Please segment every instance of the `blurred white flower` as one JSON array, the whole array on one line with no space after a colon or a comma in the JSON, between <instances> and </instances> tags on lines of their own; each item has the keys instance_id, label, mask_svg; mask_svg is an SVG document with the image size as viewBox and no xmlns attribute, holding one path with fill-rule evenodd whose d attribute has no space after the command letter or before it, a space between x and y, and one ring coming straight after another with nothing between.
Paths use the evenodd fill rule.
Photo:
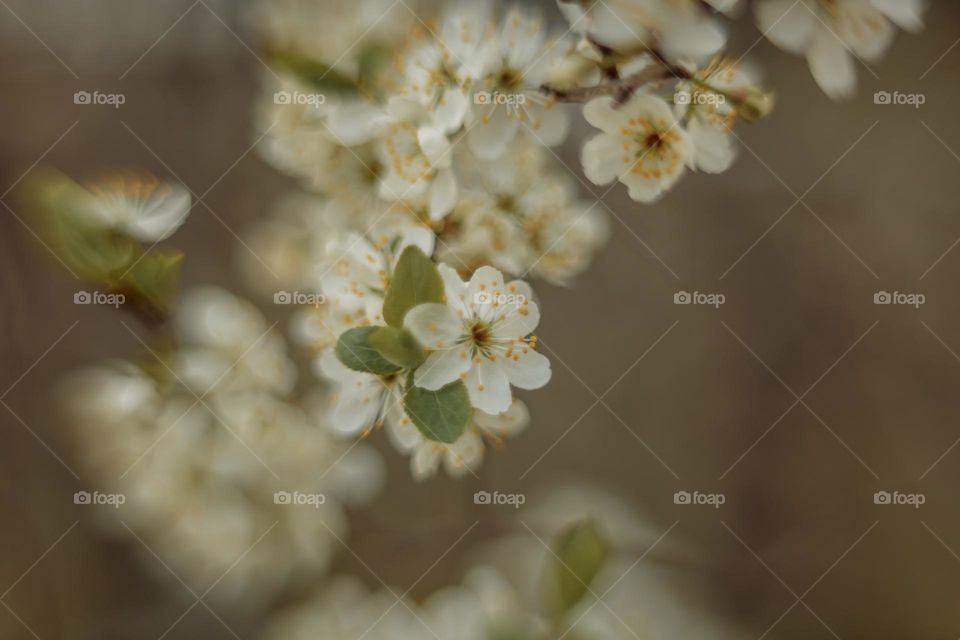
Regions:
<instances>
[{"instance_id":1,"label":"blurred white flower","mask_svg":"<svg viewBox=\"0 0 960 640\"><path fill-rule=\"evenodd\" d=\"M674 61L688 60L703 61L717 53L726 43L726 33L702 3L689 0L610 0L588 3L577 0L560 0L559 6L575 30L585 33L592 41L614 50L634 54L654 50ZM720 0L720 7L726 8L730 2Z\"/></svg>"},{"instance_id":2,"label":"blurred white flower","mask_svg":"<svg viewBox=\"0 0 960 640\"><path fill-rule=\"evenodd\" d=\"M833 0L826 2L819 0L763 0L755 4L758 26L771 41L779 47L794 54L805 56L815 80L827 95L835 99L850 98L856 90L856 70L855 57L868 62L878 61L891 44L895 34L895 25L912 32L918 32L923 26L924 0Z\"/></svg>"},{"instance_id":3,"label":"blurred white flower","mask_svg":"<svg viewBox=\"0 0 960 640\"><path fill-rule=\"evenodd\" d=\"M650 94L638 94L625 104L617 106L612 98L603 97L592 100L584 107L584 116L589 123L604 132L590 139L584 147L582 157L585 174L594 184L603 185L618 179L629 188L630 197L641 202L653 202L672 187L694 161L694 150L690 137L677 120L665 100Z\"/></svg>"},{"instance_id":4,"label":"blurred white flower","mask_svg":"<svg viewBox=\"0 0 960 640\"><path fill-rule=\"evenodd\" d=\"M80 203L83 215L96 224L113 229L143 242L156 242L169 238L185 221L191 209L191 194L183 185L162 181L150 175L125 172L112 175L88 185L89 198Z\"/></svg>"},{"instance_id":5,"label":"blurred white flower","mask_svg":"<svg viewBox=\"0 0 960 640\"><path fill-rule=\"evenodd\" d=\"M317 578L326 568L347 528L344 505L367 502L376 494L383 479L380 458L366 447L346 449L329 435L323 412L308 412L288 399L295 372L281 341L252 306L215 287L192 291L186 298L175 323L182 346L142 366L121 362L78 372L67 387L70 412L77 422L77 438L82 460L95 487L127 497L121 509L103 509L103 525L115 535L130 536L131 530L194 589L204 590L217 583L211 597L257 607L267 603L285 588Z\"/></svg>"},{"instance_id":6,"label":"blurred white flower","mask_svg":"<svg viewBox=\"0 0 960 640\"><path fill-rule=\"evenodd\" d=\"M532 299L532 290L525 282L515 281L505 284L502 274L496 269L486 266L477 270L466 284L455 271L442 263L439 268L445 287L447 304L423 304L412 309L406 316L404 324L430 353L426 361L416 370L414 380L416 385L429 390L436 390L458 379L464 379L473 407L491 414L499 414L509 409L512 399L510 385L523 389L538 389L548 382L551 374L549 360L535 350L537 337L530 335L539 323L540 313L537 305Z\"/></svg>"}]
</instances>

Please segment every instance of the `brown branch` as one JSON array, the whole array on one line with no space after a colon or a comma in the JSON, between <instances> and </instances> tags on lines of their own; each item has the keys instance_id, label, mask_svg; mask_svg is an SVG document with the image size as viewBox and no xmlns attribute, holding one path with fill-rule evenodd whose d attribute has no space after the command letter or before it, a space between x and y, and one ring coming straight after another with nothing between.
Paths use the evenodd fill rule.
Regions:
<instances>
[{"instance_id":1,"label":"brown branch","mask_svg":"<svg viewBox=\"0 0 960 640\"><path fill-rule=\"evenodd\" d=\"M637 90L648 84L674 78L680 80L690 78L689 72L681 68L670 65L660 60L656 64L624 78L618 78L589 87L579 87L567 89L559 88L548 85L542 85L540 89L547 95L561 102L581 103L590 101L594 98L607 95L612 96L618 104L622 104L631 98Z\"/></svg>"}]
</instances>

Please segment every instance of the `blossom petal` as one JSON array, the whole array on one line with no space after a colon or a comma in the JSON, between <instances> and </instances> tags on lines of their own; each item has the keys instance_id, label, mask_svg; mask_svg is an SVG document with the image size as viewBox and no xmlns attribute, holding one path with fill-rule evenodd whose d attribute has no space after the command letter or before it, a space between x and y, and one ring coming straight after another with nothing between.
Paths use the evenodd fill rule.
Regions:
<instances>
[{"instance_id":1,"label":"blossom petal","mask_svg":"<svg viewBox=\"0 0 960 640\"><path fill-rule=\"evenodd\" d=\"M418 367L414 375L414 384L424 389L435 391L456 380L470 368L472 363L470 354L465 347L456 347L434 352Z\"/></svg>"},{"instance_id":2,"label":"blossom petal","mask_svg":"<svg viewBox=\"0 0 960 640\"><path fill-rule=\"evenodd\" d=\"M694 118L689 125L688 130L694 146L694 165L700 170L710 173L720 173L726 171L732 164L736 156L736 148L733 143L732 137L728 131L720 126L712 126Z\"/></svg>"},{"instance_id":3,"label":"blossom petal","mask_svg":"<svg viewBox=\"0 0 960 640\"><path fill-rule=\"evenodd\" d=\"M503 359L503 367L510 382L515 387L526 390L531 390L541 388L550 380L552 373L549 359L542 354L529 347L515 351L513 357Z\"/></svg>"},{"instance_id":4,"label":"blossom petal","mask_svg":"<svg viewBox=\"0 0 960 640\"><path fill-rule=\"evenodd\" d=\"M327 127L337 142L347 146L353 146L365 143L373 139L379 131L379 125L385 121L385 114L379 107L362 101L357 101L343 106L332 111L327 120Z\"/></svg>"},{"instance_id":5,"label":"blossom petal","mask_svg":"<svg viewBox=\"0 0 960 640\"><path fill-rule=\"evenodd\" d=\"M582 153L582 163L586 177L596 185L606 185L616 180L629 169L629 158L625 158L621 140L614 135L603 133L594 137L585 144Z\"/></svg>"},{"instance_id":6,"label":"blossom petal","mask_svg":"<svg viewBox=\"0 0 960 640\"><path fill-rule=\"evenodd\" d=\"M491 414L498 414L508 409L512 400L509 381L502 364L506 359L502 358L492 361L486 358L480 358L480 362L475 362L467 374L465 382L472 405L476 408Z\"/></svg>"},{"instance_id":7,"label":"blossom petal","mask_svg":"<svg viewBox=\"0 0 960 640\"><path fill-rule=\"evenodd\" d=\"M474 124L467 135L468 147L478 157L485 160L495 160L501 157L509 144L514 138L519 127L518 119L509 116L505 107L495 106L480 117L485 120L478 124Z\"/></svg>"},{"instance_id":8,"label":"blossom petal","mask_svg":"<svg viewBox=\"0 0 960 640\"><path fill-rule=\"evenodd\" d=\"M769 40L779 47L794 54L802 54L808 47L817 29L817 17L803 3L792 0L765 0L756 4L756 16L758 28L764 33Z\"/></svg>"},{"instance_id":9,"label":"blossom petal","mask_svg":"<svg viewBox=\"0 0 960 640\"><path fill-rule=\"evenodd\" d=\"M505 288L502 273L493 267L489 266L483 266L475 271L467 286L466 297L467 305L476 310L478 314L488 319L493 314L497 301L495 297L504 294Z\"/></svg>"},{"instance_id":10,"label":"blossom petal","mask_svg":"<svg viewBox=\"0 0 960 640\"><path fill-rule=\"evenodd\" d=\"M589 124L607 133L616 133L629 121L631 114L624 105L617 106L612 97L604 96L590 101L583 107L583 115Z\"/></svg>"},{"instance_id":11,"label":"blossom petal","mask_svg":"<svg viewBox=\"0 0 960 640\"><path fill-rule=\"evenodd\" d=\"M457 199L458 190L456 180L452 169L446 169L438 172L431 185L429 191L429 215L430 219L435 221L443 218L453 209Z\"/></svg>"},{"instance_id":12,"label":"blossom petal","mask_svg":"<svg viewBox=\"0 0 960 640\"><path fill-rule=\"evenodd\" d=\"M829 31L824 30L818 36L814 44L807 53L807 59L812 73L817 83L828 96L837 100L851 98L856 90L857 79L852 57L841 42Z\"/></svg>"},{"instance_id":13,"label":"blossom petal","mask_svg":"<svg viewBox=\"0 0 960 640\"><path fill-rule=\"evenodd\" d=\"M442 445L432 441L425 441L417 447L411 459L411 469L412 475L415 481L421 482L433 476L439 466L441 459L441 455L444 449Z\"/></svg>"},{"instance_id":14,"label":"blossom petal","mask_svg":"<svg viewBox=\"0 0 960 640\"><path fill-rule=\"evenodd\" d=\"M436 303L425 303L412 308L406 315L404 319L404 325L424 347L431 349L444 349L454 346L457 339L462 334L462 325L459 317L448 305Z\"/></svg>"},{"instance_id":15,"label":"blossom petal","mask_svg":"<svg viewBox=\"0 0 960 640\"><path fill-rule=\"evenodd\" d=\"M479 467L482 462L484 451L484 446L481 436L473 429L465 431L456 442L446 448L444 459L444 467L450 476L456 478L462 477L471 471Z\"/></svg>"},{"instance_id":16,"label":"blossom petal","mask_svg":"<svg viewBox=\"0 0 960 640\"><path fill-rule=\"evenodd\" d=\"M493 415L477 410L474 415L474 422L477 427L486 433L498 438L511 437L521 432L528 426L530 418L528 408L520 399L514 399L507 411L497 415Z\"/></svg>"},{"instance_id":17,"label":"blossom petal","mask_svg":"<svg viewBox=\"0 0 960 640\"><path fill-rule=\"evenodd\" d=\"M358 379L352 383L343 385L339 388L330 426L335 433L346 436L354 436L372 426L377 417L382 404L382 394L386 391L377 378L368 375L369 381Z\"/></svg>"}]
</instances>

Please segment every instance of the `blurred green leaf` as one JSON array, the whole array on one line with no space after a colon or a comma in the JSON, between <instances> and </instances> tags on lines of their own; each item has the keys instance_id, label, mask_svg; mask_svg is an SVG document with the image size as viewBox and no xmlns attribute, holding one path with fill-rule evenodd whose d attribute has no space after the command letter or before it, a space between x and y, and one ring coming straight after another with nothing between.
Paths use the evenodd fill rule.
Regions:
<instances>
[{"instance_id":1,"label":"blurred green leaf","mask_svg":"<svg viewBox=\"0 0 960 640\"><path fill-rule=\"evenodd\" d=\"M360 87L357 81L339 72L330 66L293 51L276 50L269 53L270 60L278 66L296 76L304 83L318 90L344 94L353 94L358 93Z\"/></svg>"},{"instance_id":2,"label":"blurred green leaf","mask_svg":"<svg viewBox=\"0 0 960 640\"><path fill-rule=\"evenodd\" d=\"M398 328L402 327L405 315L412 308L420 304L442 302L444 295L444 285L436 265L416 246L407 246L401 255L394 272L384 298L383 315L388 325Z\"/></svg>"},{"instance_id":3,"label":"blurred green leaf","mask_svg":"<svg viewBox=\"0 0 960 640\"><path fill-rule=\"evenodd\" d=\"M457 380L436 391L425 390L409 383L404 399L404 404L407 414L424 436L433 441L451 444L455 442L466 429L473 415L473 411L465 385L461 380Z\"/></svg>"},{"instance_id":4,"label":"blurred green leaf","mask_svg":"<svg viewBox=\"0 0 960 640\"><path fill-rule=\"evenodd\" d=\"M559 534L552 547L554 555L550 559L546 572L544 590L546 608L555 619L559 619L579 602L588 591L590 585L608 558L608 544L597 529L592 520L585 520L571 526Z\"/></svg>"},{"instance_id":5,"label":"blurred green leaf","mask_svg":"<svg viewBox=\"0 0 960 640\"><path fill-rule=\"evenodd\" d=\"M348 330L341 335L335 348L335 353L338 359L346 366L352 370L380 375L384 375L400 371L400 367L390 362L375 348L369 342L370 337L379 327L359 327Z\"/></svg>"}]
</instances>

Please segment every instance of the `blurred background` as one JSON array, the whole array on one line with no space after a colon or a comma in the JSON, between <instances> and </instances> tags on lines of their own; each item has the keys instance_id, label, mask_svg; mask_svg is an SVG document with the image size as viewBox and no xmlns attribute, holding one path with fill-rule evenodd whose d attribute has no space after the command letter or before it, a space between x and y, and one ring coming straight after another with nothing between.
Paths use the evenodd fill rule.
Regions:
<instances>
[{"instance_id":1,"label":"blurred background","mask_svg":"<svg viewBox=\"0 0 960 640\"><path fill-rule=\"evenodd\" d=\"M479 487L521 492L569 478L586 478L622 494L650 525L687 549L682 569L721 603L724 617L777 638L957 638L960 632L956 595L960 589L960 439L960 296L960 215L960 121L955 114L960 95L960 5L932 1L923 36L899 35L883 64L858 68L861 89L850 103L833 103L817 89L803 61L780 52L760 37L747 15L738 23L730 46L761 65L778 104L769 120L737 129L744 147L734 168L722 176L690 175L657 205L640 206L615 187L604 201L615 233L591 269L570 289L538 285L544 311L540 335L555 374L546 390L525 394L534 422L525 434L488 458L478 480L411 482L405 459L374 438L388 465L387 489L371 507L351 515L350 553L339 554L335 569L366 578L365 563L391 584L406 588L476 519L475 544L496 528L471 500ZM194 600L186 590L154 579L159 562L132 543L105 539L72 494L86 486L76 467L70 420L52 402L58 380L81 364L137 353L139 345L109 308L71 304L76 285L44 255L12 190L39 165L52 165L81 178L110 167L137 167L182 181L204 198L172 243L187 252L183 284L216 283L247 296L237 272L245 250L238 240L289 185L252 152L251 107L263 69L245 21L245 3L227 1L2 0L0 8L0 116L2 120L0 248L0 422L4 431L0 459L0 638L157 638ZM232 637L208 610L196 606L165 637ZM459 578L471 544L452 551L415 587L417 597ZM673 494L680 491L723 492L727 502L717 510L674 505ZM93 89L127 96L121 108L73 104L73 92ZM218 607L216 612L244 637L256 637L256 622L244 611ZM724 294L721 308L674 305L678 291ZM878 291L924 294L922 307L874 305ZM922 507L874 504L877 491L924 494ZM924 94L923 106L874 104L876 91ZM559 154L576 173L582 128ZM283 309L258 300L269 318L284 320Z\"/></svg>"}]
</instances>

